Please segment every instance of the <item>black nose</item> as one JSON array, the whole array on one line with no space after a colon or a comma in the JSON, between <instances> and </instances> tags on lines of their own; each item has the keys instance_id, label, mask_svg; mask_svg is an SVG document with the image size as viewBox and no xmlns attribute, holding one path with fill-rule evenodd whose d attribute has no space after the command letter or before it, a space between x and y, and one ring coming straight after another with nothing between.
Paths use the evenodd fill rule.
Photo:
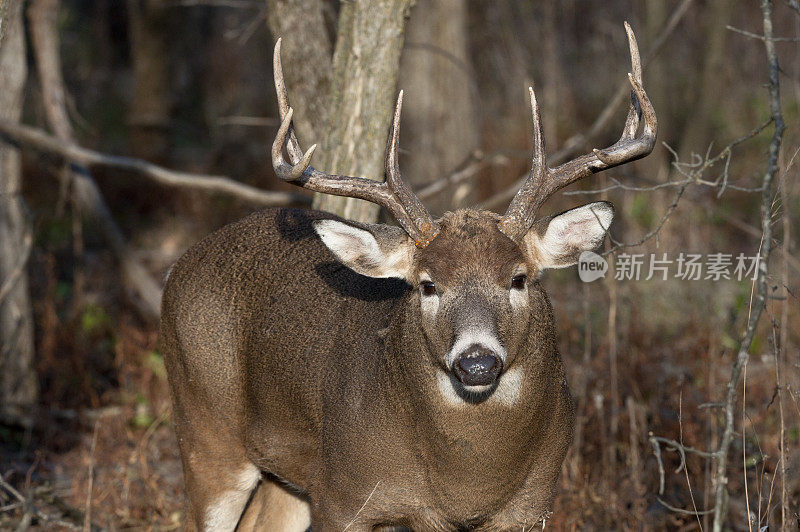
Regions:
<instances>
[{"instance_id":1,"label":"black nose","mask_svg":"<svg viewBox=\"0 0 800 532\"><path fill-rule=\"evenodd\" d=\"M453 365L453 371L456 376L463 384L471 386L488 385L493 383L501 371L503 366L502 360L495 355L491 350L479 345L472 345L459 355Z\"/></svg>"}]
</instances>

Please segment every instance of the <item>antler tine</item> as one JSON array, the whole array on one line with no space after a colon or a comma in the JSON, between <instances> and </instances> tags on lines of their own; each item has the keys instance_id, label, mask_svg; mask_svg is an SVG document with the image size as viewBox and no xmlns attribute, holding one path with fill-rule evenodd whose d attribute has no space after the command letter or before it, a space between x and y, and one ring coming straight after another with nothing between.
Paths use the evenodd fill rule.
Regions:
<instances>
[{"instance_id":1,"label":"antler tine","mask_svg":"<svg viewBox=\"0 0 800 532\"><path fill-rule=\"evenodd\" d=\"M629 42L632 70L628 75L632 87L631 103L621 137L614 145L601 150L593 148L592 153L583 155L554 169L547 169L544 152L544 140L541 131L541 122L535 98L531 89L531 103L534 120L534 152L531 173L521 189L514 198L500 223L500 229L511 238L518 241L523 237L532 224L540 207L553 194L560 189L580 179L609 168L644 157L653 150L657 133L657 118L653 107L642 85L642 71L640 57L635 37L630 25L626 22L625 27ZM641 117L645 121L640 135L636 137Z\"/></svg>"},{"instance_id":2,"label":"antler tine","mask_svg":"<svg viewBox=\"0 0 800 532\"><path fill-rule=\"evenodd\" d=\"M421 247L425 247L438 234L439 228L429 212L402 179L399 167L399 142L400 122L404 92L401 90L398 95L393 121L387 143L385 163L386 184L404 207L413 224L424 237L424 241L416 244Z\"/></svg>"},{"instance_id":3,"label":"antler tine","mask_svg":"<svg viewBox=\"0 0 800 532\"><path fill-rule=\"evenodd\" d=\"M549 171L546 160L545 142L540 112L533 87L529 86L529 91L533 128L533 141L531 169L528 177L521 188L517 192L500 224L501 230L509 235L521 232L524 225L525 230L533 224L537 209L529 209L529 198L534 198L541 195L541 191L549 176Z\"/></svg>"},{"instance_id":4,"label":"antler tine","mask_svg":"<svg viewBox=\"0 0 800 532\"><path fill-rule=\"evenodd\" d=\"M309 167L311 159L316 149L317 145L313 144L304 155L298 144L297 148L300 156L292 155L289 149L290 156L297 160L292 164L287 164L283 156L283 149L284 145L291 145L292 139L296 143L296 139L289 138L293 113L293 109L289 107L283 119L272 145L272 153L273 167L277 175L281 180L288 181L293 181L299 179Z\"/></svg>"},{"instance_id":5,"label":"antler tine","mask_svg":"<svg viewBox=\"0 0 800 532\"><path fill-rule=\"evenodd\" d=\"M274 81L278 103L280 117L282 122L290 111L290 107L283 72L281 57L282 38L278 38L274 48L273 61L273 65ZM287 149L293 164L297 164L301 160L303 153L295 134L293 128L290 127L289 138L287 145Z\"/></svg>"},{"instance_id":6,"label":"antler tine","mask_svg":"<svg viewBox=\"0 0 800 532\"><path fill-rule=\"evenodd\" d=\"M393 120L389 136L385 157L385 166L386 182L392 185L396 183L402 183L402 179L399 167L399 142L400 120L401 115L404 91L400 90L398 96L393 117Z\"/></svg>"},{"instance_id":7,"label":"antler tine","mask_svg":"<svg viewBox=\"0 0 800 532\"><path fill-rule=\"evenodd\" d=\"M634 92L631 92L630 97L631 101L624 129L620 140L626 140L634 138L639 124L641 110ZM638 84L642 86L642 70L638 45L634 34L628 22L626 20L624 24L628 39L630 52L632 69L631 73Z\"/></svg>"},{"instance_id":8,"label":"antler tine","mask_svg":"<svg viewBox=\"0 0 800 532\"><path fill-rule=\"evenodd\" d=\"M400 113L402 105L402 91L399 96L392 128L387 145L386 162L386 183L365 178L323 173L309 165L316 148L316 143L304 154L297 140L292 125L293 110L289 105L280 58L281 39L277 40L274 55L274 73L281 123L273 143L271 152L273 167L278 178L304 188L317 192L366 200L387 208L419 248L427 246L438 232L438 226L425 208L402 180L398 164L398 145ZM284 145L292 163L286 162L283 153Z\"/></svg>"}]
</instances>

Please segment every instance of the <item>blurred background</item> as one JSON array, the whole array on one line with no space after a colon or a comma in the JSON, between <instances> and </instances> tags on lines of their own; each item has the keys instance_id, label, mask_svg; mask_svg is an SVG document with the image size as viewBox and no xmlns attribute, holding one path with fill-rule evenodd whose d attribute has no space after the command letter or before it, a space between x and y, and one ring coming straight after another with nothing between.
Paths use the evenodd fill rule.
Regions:
<instances>
[{"instance_id":1,"label":"blurred background","mask_svg":"<svg viewBox=\"0 0 800 532\"><path fill-rule=\"evenodd\" d=\"M309 206L310 195L275 179L268 152L279 123L272 77L272 50L276 37L284 37L283 62L302 146L321 143L313 164L328 171L338 142L335 120L347 112L346 65L338 59L347 15L356 29L369 23L351 3L322 0L249 0L3 1L0 15L0 119L33 127L25 132L2 127L3 215L17 233L0 233L2 304L16 308L1 330L0 527L176 529L183 520L181 466L171 425L168 389L158 342L158 291L169 267L187 248L212 231L268 204ZM536 86L551 165L614 143L621 133L628 105L630 60L623 21L632 24L644 61L644 84L659 117L659 141L649 157L584 180L556 195L542 210L546 215L601 198L615 203L617 215L606 250L613 269L605 279L583 284L574 268L546 273L543 281L555 308L561 348L577 407L576 439L564 464L555 511L548 524L558 530L710 530L710 516L690 513L713 507L714 461L688 451L685 459L660 437L710 452L718 447L723 427L721 404L752 306L754 284L750 279L676 280L677 265L671 265L669 279L614 279L614 264L622 253L677 257L681 253L757 256L761 243L761 190L771 138L768 66L759 1L652 0L514 1L421 0L395 3L406 13L405 40L393 45L378 26L360 35L362 47L397 46L381 105L378 138L358 145L380 163L395 91L406 90L401 139L403 175L433 212L477 205L502 212L530 166L531 120L526 87ZM732 530L796 530L800 521L800 373L797 242L799 199L800 8L795 0L774 0L772 15L786 129L771 190L772 239L766 308L754 334L736 408L736 430L729 456L727 527ZM248 187L211 191L192 183L172 187L135 165L55 155L66 146L80 146L104 154L139 158L176 172L222 176ZM48 148L35 133L46 133L58 146Z\"/></svg>"}]
</instances>

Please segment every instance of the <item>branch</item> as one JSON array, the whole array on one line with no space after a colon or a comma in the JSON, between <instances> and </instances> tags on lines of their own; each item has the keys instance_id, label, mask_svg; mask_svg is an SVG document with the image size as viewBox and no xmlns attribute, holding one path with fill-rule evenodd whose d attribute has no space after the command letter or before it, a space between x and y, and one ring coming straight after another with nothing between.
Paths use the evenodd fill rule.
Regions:
<instances>
[{"instance_id":1,"label":"branch","mask_svg":"<svg viewBox=\"0 0 800 532\"><path fill-rule=\"evenodd\" d=\"M161 290L142 264L132 254L121 230L114 220L96 184L86 168L73 166L68 174L73 186L73 196L81 209L97 220L98 227L119 259L126 284L137 296L131 299L144 317L155 320L159 315ZM74 134L65 107L65 93L60 61L57 22L60 0L34 0L28 10L32 43L42 91L45 112L48 122L62 143L72 146ZM6 124L10 130L26 129L22 126ZM65 157L69 161L80 162L79 158ZM45 140L56 141L51 137Z\"/></svg>"},{"instance_id":2,"label":"branch","mask_svg":"<svg viewBox=\"0 0 800 532\"><path fill-rule=\"evenodd\" d=\"M728 172L733 149L743 142L758 135L774 120L770 118L744 135L732 141L713 157L710 156L711 147L710 145L704 157L693 153L691 162L680 162L677 152L664 142L664 146L674 157L672 165L685 179L643 187L626 185L613 178L610 186L587 191L577 191L565 192L564 195L589 194L604 192L615 189L620 189L640 192L672 187L679 187L674 199L667 208L655 227L640 238L634 242L623 242L615 239L613 235L609 234L609 238L614 246L605 252L604 256L621 248L635 247L640 245L657 235L677 207L686 189L691 185L701 185L720 189L717 198L728 188L746 192L761 192L764 187L748 188L728 183ZM722 173L713 181L704 178L706 171L724 159L724 165Z\"/></svg>"},{"instance_id":3,"label":"branch","mask_svg":"<svg viewBox=\"0 0 800 532\"><path fill-rule=\"evenodd\" d=\"M726 29L745 36L763 41L767 38L763 35L750 32L730 25L726 25ZM796 38L784 37L773 37L769 39L774 42L796 42L800 41L800 39Z\"/></svg>"},{"instance_id":4,"label":"branch","mask_svg":"<svg viewBox=\"0 0 800 532\"><path fill-rule=\"evenodd\" d=\"M417 192L417 197L421 200L426 199L439 193L449 187L470 179L488 166L504 164L508 161L507 157L498 153L487 157L481 150L476 150L468 155L466 159L459 164L453 172L446 176L436 180L426 186Z\"/></svg>"},{"instance_id":5,"label":"branch","mask_svg":"<svg viewBox=\"0 0 800 532\"><path fill-rule=\"evenodd\" d=\"M310 204L310 197L293 192L266 191L220 176L189 173L170 170L137 158L109 155L79 146L70 141L61 140L39 129L0 120L0 135L9 141L14 142L31 149L88 167L104 167L137 173L159 184L170 187L197 190L228 195L240 200L264 206L279 206L291 204Z\"/></svg>"},{"instance_id":6,"label":"branch","mask_svg":"<svg viewBox=\"0 0 800 532\"><path fill-rule=\"evenodd\" d=\"M637 186L627 185L614 178L610 179L613 184L599 189L579 190L563 192L564 195L585 195L602 193L616 189L639 192L652 191L664 188L677 187L684 187L689 184L701 185L719 189L717 197L721 196L726 188L746 192L760 192L763 187L749 188L728 183L728 172L733 149L739 144L756 136L772 123L772 118L770 118L744 135L732 141L713 157L710 156L711 146L709 146L705 157L693 152L691 162L682 162L675 150L666 143L662 143L674 158L672 165L685 179L647 186ZM723 171L718 178L712 181L702 178L706 171L723 160L725 161Z\"/></svg>"},{"instance_id":7,"label":"branch","mask_svg":"<svg viewBox=\"0 0 800 532\"><path fill-rule=\"evenodd\" d=\"M717 453L717 461L715 475L715 495L713 532L721 532L727 513L727 465L728 453L734 434L734 409L737 399L738 385L742 371L749 359L749 352L758 322L766 304L768 293L767 279L769 258L772 241L772 183L778 170L778 159L785 127L780 104L779 63L773 34L771 4L770 0L761 0L761 5L764 33L764 42L769 70L769 98L771 115L774 125L773 137L770 143L766 171L762 180L761 203L761 222L762 238L759 252L758 273L755 298L751 302L751 308L746 328L731 373L724 404L724 429Z\"/></svg>"},{"instance_id":8,"label":"branch","mask_svg":"<svg viewBox=\"0 0 800 532\"><path fill-rule=\"evenodd\" d=\"M15 509L21 507L23 510L23 516L17 528L19 530L27 530L30 526L30 522L34 516L40 521L40 524L46 524L71 530L81 530L80 526L73 522L64 520L62 517L49 514L37 508L34 503L34 495L29 493L28 498L24 496L3 478L2 474L0 474L0 487L19 502L14 503L1 507L0 511L6 511ZM91 530L98 528L89 524Z\"/></svg>"}]
</instances>

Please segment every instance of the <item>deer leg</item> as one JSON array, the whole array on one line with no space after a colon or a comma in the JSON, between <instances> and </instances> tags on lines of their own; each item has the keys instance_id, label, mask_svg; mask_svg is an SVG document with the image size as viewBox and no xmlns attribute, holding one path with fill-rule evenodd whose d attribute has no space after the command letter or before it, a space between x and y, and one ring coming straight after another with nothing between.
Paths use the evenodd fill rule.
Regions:
<instances>
[{"instance_id":1,"label":"deer leg","mask_svg":"<svg viewBox=\"0 0 800 532\"><path fill-rule=\"evenodd\" d=\"M292 492L285 487L269 479L264 479L258 487L246 509L237 529L242 532L258 531L281 532L304 532L311 526L311 520L309 503L300 496Z\"/></svg>"},{"instance_id":2,"label":"deer leg","mask_svg":"<svg viewBox=\"0 0 800 532\"><path fill-rule=\"evenodd\" d=\"M230 435L230 430L223 430L215 423L195 415L190 423L182 422L182 416L176 415L176 428L183 465L188 508L185 529L201 531L232 531L236 528L252 492L256 487L261 477L261 470L247 459L243 445Z\"/></svg>"},{"instance_id":3,"label":"deer leg","mask_svg":"<svg viewBox=\"0 0 800 532\"><path fill-rule=\"evenodd\" d=\"M233 531L236 527L244 510L252 491L256 486L260 477L260 470L250 463L243 463L239 467L227 470L218 470L214 476L206 476L205 471L186 470L186 486L189 503L189 512L186 530L211 531Z\"/></svg>"}]
</instances>

